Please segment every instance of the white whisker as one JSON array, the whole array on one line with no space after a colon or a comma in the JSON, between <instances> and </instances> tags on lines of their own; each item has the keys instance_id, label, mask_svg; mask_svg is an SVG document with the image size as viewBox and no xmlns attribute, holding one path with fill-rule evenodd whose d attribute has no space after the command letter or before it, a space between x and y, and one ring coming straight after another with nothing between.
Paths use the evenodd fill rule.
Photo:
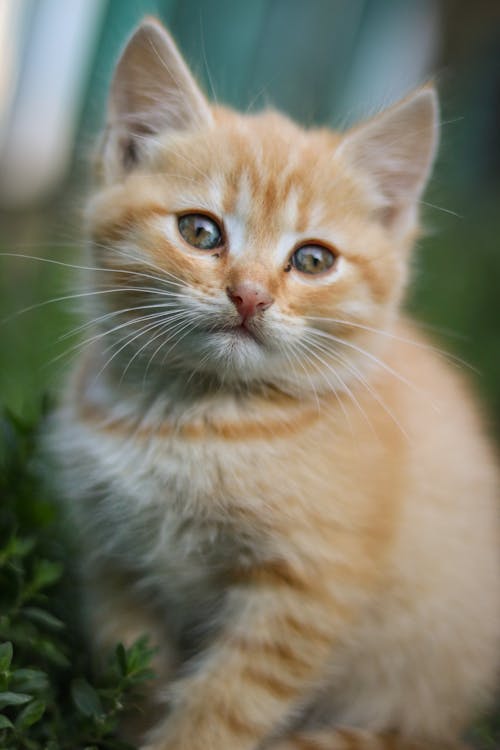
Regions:
<instances>
[{"instance_id":1,"label":"white whisker","mask_svg":"<svg viewBox=\"0 0 500 750\"><path fill-rule=\"evenodd\" d=\"M333 318L312 316L308 316L308 320L326 322L343 325L373 333L403 343L413 346L420 349L434 352L463 366L474 371L476 374L480 374L478 370L464 360L440 348L427 343L421 342L394 334L386 330L373 327L368 325L337 318Z\"/></svg>"},{"instance_id":2,"label":"white whisker","mask_svg":"<svg viewBox=\"0 0 500 750\"><path fill-rule=\"evenodd\" d=\"M289 345L296 360L303 370L312 390L318 411L320 414L321 408L319 398L315 384L301 359L301 354L300 349L298 343Z\"/></svg>"},{"instance_id":3,"label":"white whisker","mask_svg":"<svg viewBox=\"0 0 500 750\"><path fill-rule=\"evenodd\" d=\"M50 360L46 365L47 366L51 365L74 352L86 347L97 341L113 334L122 329L146 320L156 319L160 317L167 318L168 313L164 311L161 312L139 317L120 324L108 330L99 332L99 333L75 344L67 349L62 353Z\"/></svg>"},{"instance_id":4,"label":"white whisker","mask_svg":"<svg viewBox=\"0 0 500 750\"><path fill-rule=\"evenodd\" d=\"M15 312L0 321L0 325L4 325L23 314L48 305L76 299L83 299L94 296L117 293L121 293L133 291L149 294L157 294L161 296L170 296L168 293L158 289L152 289L141 287L123 286L125 287L114 287L110 289L86 291L53 298L31 305Z\"/></svg>"},{"instance_id":5,"label":"white whisker","mask_svg":"<svg viewBox=\"0 0 500 750\"><path fill-rule=\"evenodd\" d=\"M162 336L167 332L169 334L166 340L169 340L179 332L179 330L184 330L184 326L186 319L186 315L183 314L176 317L176 321L175 325L171 325L172 321L167 321L165 327L165 331L162 331L154 336L150 339L136 351L124 370L120 382L126 374L133 361L142 353L142 351L151 345L153 341ZM143 382L145 381L152 358L150 359L144 373Z\"/></svg>"},{"instance_id":6,"label":"white whisker","mask_svg":"<svg viewBox=\"0 0 500 750\"><path fill-rule=\"evenodd\" d=\"M181 337L177 339L174 343L167 351L163 357L162 364L164 364L168 356L179 343L193 330L194 327L192 319L186 323L186 326L180 330L176 331L176 335L184 330L184 328L189 328ZM166 343L168 342L163 342Z\"/></svg>"},{"instance_id":7,"label":"white whisker","mask_svg":"<svg viewBox=\"0 0 500 750\"><path fill-rule=\"evenodd\" d=\"M325 353L331 356L353 375L355 379L359 381L386 413L398 428L404 437L409 441L410 439L408 434L394 414L393 412L381 398L377 392L354 364L344 357L338 352L331 351L323 346L320 346L319 342L311 342L311 345L316 345ZM379 437L370 420L368 420L371 428L375 435Z\"/></svg>"},{"instance_id":8,"label":"white whisker","mask_svg":"<svg viewBox=\"0 0 500 750\"><path fill-rule=\"evenodd\" d=\"M58 337L57 341L62 341L75 335L80 332L101 322L108 320L113 317L119 316L129 312L135 312L136 310L157 309L182 309L173 301L168 302L162 302L146 305L140 305L132 307L119 309L115 311L109 312L95 318L93 318L63 334Z\"/></svg>"},{"instance_id":9,"label":"white whisker","mask_svg":"<svg viewBox=\"0 0 500 750\"><path fill-rule=\"evenodd\" d=\"M72 264L54 259L37 257L25 254L1 252L0 256L32 260L77 270L92 271L106 273L117 273L131 275L137 277L144 277L161 283L165 283L167 279L155 276L134 270L119 268L110 268L99 266L91 266ZM165 271L164 274L168 275L169 272ZM172 284L172 282L167 283Z\"/></svg>"},{"instance_id":10,"label":"white whisker","mask_svg":"<svg viewBox=\"0 0 500 750\"><path fill-rule=\"evenodd\" d=\"M323 378L336 398L337 402L343 413L347 423L353 439L355 438L354 431L352 423L342 399L337 390L337 388L333 387L325 373L320 368L316 367L316 370ZM341 385L346 386L336 371L330 366L304 341L300 341L300 345L304 351L304 349L311 355L321 364L328 369ZM315 365L308 356L304 355L313 366Z\"/></svg>"},{"instance_id":11,"label":"white whisker","mask_svg":"<svg viewBox=\"0 0 500 750\"><path fill-rule=\"evenodd\" d=\"M130 338L123 344L109 357L101 368L96 375L94 379L96 381L113 360L129 345L146 333L160 326L164 326L166 322L164 318L162 320L151 323L143 328L131 338Z\"/></svg>"},{"instance_id":12,"label":"white whisker","mask_svg":"<svg viewBox=\"0 0 500 750\"><path fill-rule=\"evenodd\" d=\"M416 393L429 399L432 407L435 411L439 412L439 407L433 402L429 393L421 389L385 362L363 348L336 336L332 334L309 327L307 327L307 331L311 334L322 338L326 338L336 343L349 348L355 351L386 371L402 383L406 385Z\"/></svg>"}]
</instances>

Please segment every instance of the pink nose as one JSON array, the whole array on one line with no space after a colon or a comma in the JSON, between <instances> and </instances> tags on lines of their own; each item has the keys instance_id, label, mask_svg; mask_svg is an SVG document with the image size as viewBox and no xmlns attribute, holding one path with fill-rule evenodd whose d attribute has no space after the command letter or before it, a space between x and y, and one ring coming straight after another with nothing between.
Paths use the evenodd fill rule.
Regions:
<instances>
[{"instance_id":1,"label":"pink nose","mask_svg":"<svg viewBox=\"0 0 500 750\"><path fill-rule=\"evenodd\" d=\"M240 315L243 322L257 313L262 312L269 308L272 304L274 300L266 290L256 284L248 282L242 282L231 288L227 287L226 292L229 298L236 308Z\"/></svg>"}]
</instances>

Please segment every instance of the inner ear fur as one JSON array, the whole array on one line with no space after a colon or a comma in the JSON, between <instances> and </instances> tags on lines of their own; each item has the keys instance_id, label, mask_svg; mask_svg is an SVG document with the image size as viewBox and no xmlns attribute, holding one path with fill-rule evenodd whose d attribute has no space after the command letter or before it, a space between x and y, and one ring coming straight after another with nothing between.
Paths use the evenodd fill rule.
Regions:
<instances>
[{"instance_id":1,"label":"inner ear fur","mask_svg":"<svg viewBox=\"0 0 500 750\"><path fill-rule=\"evenodd\" d=\"M414 92L397 104L370 120L355 127L346 134L340 148L341 154L356 171L365 175L373 192L374 203L379 205L378 215L386 226L399 226L414 223L418 204L427 182L437 150L439 123L437 94L433 86L429 85Z\"/></svg>"}]
</instances>

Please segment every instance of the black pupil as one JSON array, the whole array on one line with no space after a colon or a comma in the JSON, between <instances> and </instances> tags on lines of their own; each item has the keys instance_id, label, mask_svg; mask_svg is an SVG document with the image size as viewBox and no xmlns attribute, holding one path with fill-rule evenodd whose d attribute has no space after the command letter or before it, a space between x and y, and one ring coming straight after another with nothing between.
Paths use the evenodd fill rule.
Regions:
<instances>
[{"instance_id":1,"label":"black pupil","mask_svg":"<svg viewBox=\"0 0 500 750\"><path fill-rule=\"evenodd\" d=\"M333 264L335 260L333 253L328 249L318 245L312 245L308 246L304 246L296 250L293 256L292 260L294 267L302 273L315 274L328 270Z\"/></svg>"},{"instance_id":2,"label":"black pupil","mask_svg":"<svg viewBox=\"0 0 500 750\"><path fill-rule=\"evenodd\" d=\"M201 214L189 214L180 217L178 221L179 230L183 238L191 245L200 249L213 249L217 247L221 244L222 238L221 231L215 221Z\"/></svg>"}]
</instances>

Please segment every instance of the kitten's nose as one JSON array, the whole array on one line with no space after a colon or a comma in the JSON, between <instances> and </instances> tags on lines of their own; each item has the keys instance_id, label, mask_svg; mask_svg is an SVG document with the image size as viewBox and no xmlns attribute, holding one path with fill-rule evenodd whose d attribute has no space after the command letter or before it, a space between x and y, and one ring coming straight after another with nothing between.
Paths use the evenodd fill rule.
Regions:
<instances>
[{"instance_id":1,"label":"kitten's nose","mask_svg":"<svg viewBox=\"0 0 500 750\"><path fill-rule=\"evenodd\" d=\"M274 300L264 288L254 283L248 282L243 282L231 287L227 287L226 292L229 298L236 308L242 318L242 322L260 312L263 312L271 306Z\"/></svg>"}]
</instances>

